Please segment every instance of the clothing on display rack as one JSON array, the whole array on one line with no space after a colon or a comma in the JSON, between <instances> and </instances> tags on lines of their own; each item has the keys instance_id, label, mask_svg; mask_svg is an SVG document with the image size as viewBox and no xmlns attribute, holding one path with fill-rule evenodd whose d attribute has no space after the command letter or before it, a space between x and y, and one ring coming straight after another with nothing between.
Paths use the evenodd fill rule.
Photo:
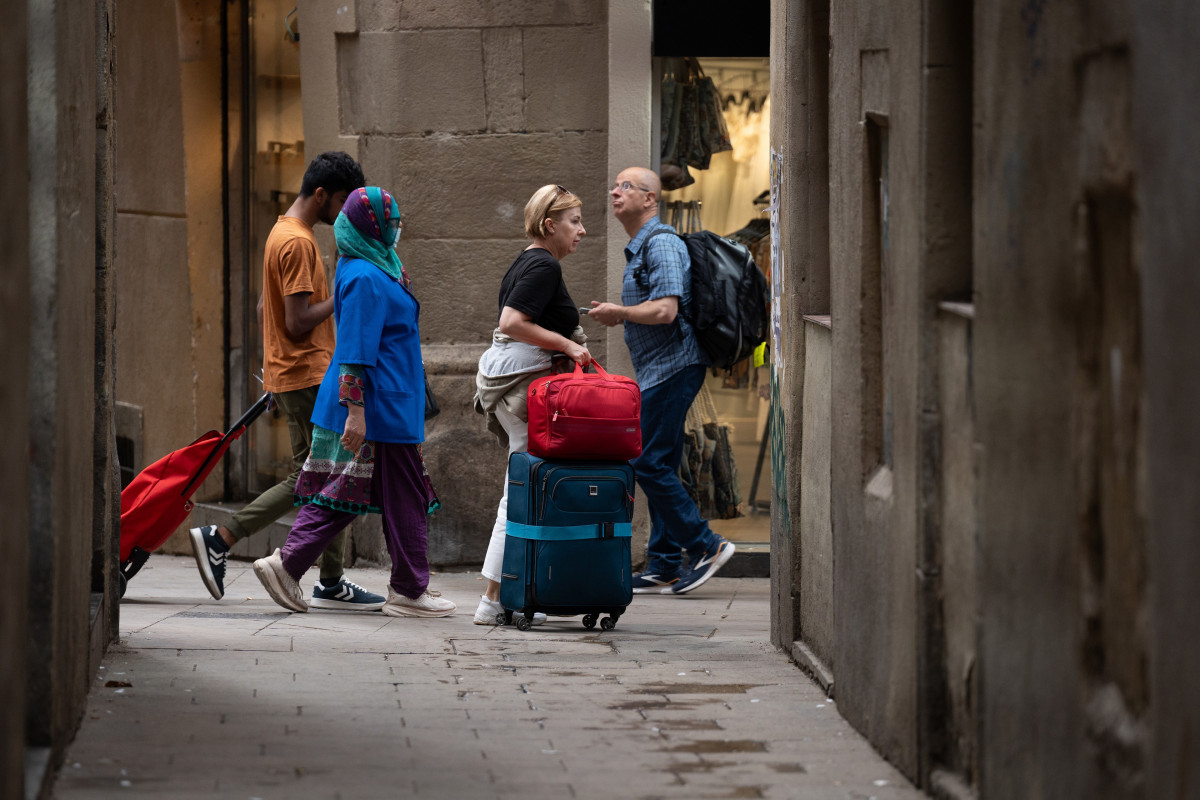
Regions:
<instances>
[{"instance_id":1,"label":"clothing on display rack","mask_svg":"<svg viewBox=\"0 0 1200 800\"><path fill-rule=\"evenodd\" d=\"M732 149L719 94L711 78L706 76L695 58L665 58L661 91L661 176L665 190L679 188L695 182L687 167L692 166L702 170L708 168L713 154Z\"/></svg>"},{"instance_id":2,"label":"clothing on display rack","mask_svg":"<svg viewBox=\"0 0 1200 800\"><path fill-rule=\"evenodd\" d=\"M742 516L739 480L731 442L731 425L720 422L711 391L705 384L701 389L688 412L685 427L684 452L679 471L682 484L699 509L701 516L707 519L730 519Z\"/></svg>"},{"instance_id":3,"label":"clothing on display rack","mask_svg":"<svg viewBox=\"0 0 1200 800\"><path fill-rule=\"evenodd\" d=\"M673 227L679 234L696 232L704 229L701 217L701 202L697 200L689 201L660 201L659 208L659 218Z\"/></svg>"},{"instance_id":4,"label":"clothing on display rack","mask_svg":"<svg viewBox=\"0 0 1200 800\"><path fill-rule=\"evenodd\" d=\"M688 186L668 192L665 199L669 201L701 201L706 229L725 235L739 228L750 215L758 213L765 217L766 203L755 203L769 183L770 144L769 139L770 102L767 98L761 111L749 112L749 102L725 114L734 150L713 154L708 170L695 170L692 174L694 182ZM670 186L666 180L669 165L663 164L664 190Z\"/></svg>"}]
</instances>

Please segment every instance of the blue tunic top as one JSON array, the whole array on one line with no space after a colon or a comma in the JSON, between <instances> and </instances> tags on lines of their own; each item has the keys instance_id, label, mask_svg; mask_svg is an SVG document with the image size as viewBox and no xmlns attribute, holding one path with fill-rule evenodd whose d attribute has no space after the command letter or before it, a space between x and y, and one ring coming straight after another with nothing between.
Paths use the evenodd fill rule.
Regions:
<instances>
[{"instance_id":1,"label":"blue tunic top","mask_svg":"<svg viewBox=\"0 0 1200 800\"><path fill-rule=\"evenodd\" d=\"M344 364L362 365L364 369L364 410L367 441L391 443L420 443L424 441L424 375L419 336L419 304L409 291L373 264L361 259L344 257L339 260L335 276L334 312L337 323L337 342L332 362L322 381L312 418L314 424L335 432L343 431L348 412L338 401L339 368Z\"/></svg>"}]
</instances>

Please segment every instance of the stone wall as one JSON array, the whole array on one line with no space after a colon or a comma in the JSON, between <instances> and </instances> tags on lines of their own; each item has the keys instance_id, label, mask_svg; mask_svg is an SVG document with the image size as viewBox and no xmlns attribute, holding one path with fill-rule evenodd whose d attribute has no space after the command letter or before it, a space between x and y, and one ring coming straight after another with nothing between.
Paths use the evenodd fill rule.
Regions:
<instances>
[{"instance_id":1,"label":"stone wall","mask_svg":"<svg viewBox=\"0 0 1200 800\"><path fill-rule=\"evenodd\" d=\"M559 183L581 196L587 237L563 265L567 286L580 305L607 296L609 208L605 188L608 179L608 4L597 2L438 3L361 0L348 3L301 2L299 9L306 150L344 149L360 159L368 181L394 192L406 220L399 251L420 302L425 364L444 412L427 426L426 459L444 507L430 521L430 557L440 566L481 563L502 485L505 455L471 408L476 360L486 347L498 316L497 293L502 275L527 242L523 234L523 206L535 190L545 183ZM382 556L376 524L368 519L355 534L356 552ZM607 354L607 330L584 322L594 354L603 361Z\"/></svg>"},{"instance_id":2,"label":"stone wall","mask_svg":"<svg viewBox=\"0 0 1200 800\"><path fill-rule=\"evenodd\" d=\"M917 651L916 564L916 394L917 318L913 313L920 242L916 208L921 141L920 96L911 76L919 71L920 17L910 3L871 2L859 4L831 3L830 31L835 42L830 69L830 253L832 325L832 497L835 632L834 665L839 710L909 775L916 772Z\"/></svg>"},{"instance_id":3,"label":"stone wall","mask_svg":"<svg viewBox=\"0 0 1200 800\"><path fill-rule=\"evenodd\" d=\"M115 174L116 243L114 348L118 436L132 444L134 472L210 430L224 428L226 394L242 385L225 387L223 239L220 3L208 1L147 6L118 4L118 24L132 46L116 49L116 156L118 167ZM219 498L223 492L225 462L221 461L193 497L198 500ZM183 525L163 546L164 552L191 553ZM235 418L243 410L240 399L230 400ZM230 231L236 249L238 231ZM240 452L240 442L230 452Z\"/></svg>"},{"instance_id":4,"label":"stone wall","mask_svg":"<svg viewBox=\"0 0 1200 800\"><path fill-rule=\"evenodd\" d=\"M139 441L144 460L133 467L138 471L167 453L190 442L199 435L193 388L199 377L193 369L192 294L188 263L188 210L178 29L175 4L161 3L146 6L118 5L117 22L123 36L138 46L117 47L117 173L115 177L115 200L117 212L117 253L116 394L118 401L138 409L142 429L121 431L121 435ZM220 372L205 376L209 392L220 398L222 386L211 382ZM209 267L220 274L219 260Z\"/></svg>"}]
</instances>

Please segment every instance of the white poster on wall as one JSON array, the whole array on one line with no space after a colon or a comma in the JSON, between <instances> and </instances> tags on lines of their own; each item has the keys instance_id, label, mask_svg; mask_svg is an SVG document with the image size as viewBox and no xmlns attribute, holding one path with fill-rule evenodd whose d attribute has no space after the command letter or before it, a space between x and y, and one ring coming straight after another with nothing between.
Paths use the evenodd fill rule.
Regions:
<instances>
[{"instance_id":1,"label":"white poster on wall","mask_svg":"<svg viewBox=\"0 0 1200 800\"><path fill-rule=\"evenodd\" d=\"M771 147L770 160L770 203L769 207L771 235L771 269L770 282L771 304L771 362L777 384L781 383L784 375L785 361L783 357L782 326L782 301L784 289L784 268L781 248L780 215L781 190L783 159L782 153Z\"/></svg>"}]
</instances>

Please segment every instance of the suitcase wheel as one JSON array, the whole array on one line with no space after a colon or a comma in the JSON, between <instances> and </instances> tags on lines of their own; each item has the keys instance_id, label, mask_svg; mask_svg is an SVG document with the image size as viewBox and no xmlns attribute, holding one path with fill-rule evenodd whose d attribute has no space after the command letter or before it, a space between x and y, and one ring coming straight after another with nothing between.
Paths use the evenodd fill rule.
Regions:
<instances>
[{"instance_id":1,"label":"suitcase wheel","mask_svg":"<svg viewBox=\"0 0 1200 800\"><path fill-rule=\"evenodd\" d=\"M614 618L610 616L605 616L600 622L601 629L606 631L615 628L616 622Z\"/></svg>"},{"instance_id":2,"label":"suitcase wheel","mask_svg":"<svg viewBox=\"0 0 1200 800\"><path fill-rule=\"evenodd\" d=\"M597 614L590 613L583 616L582 623L585 628L592 629L595 627L597 620Z\"/></svg>"},{"instance_id":3,"label":"suitcase wheel","mask_svg":"<svg viewBox=\"0 0 1200 800\"><path fill-rule=\"evenodd\" d=\"M532 622L530 618L523 616L517 618L516 623L517 629L523 632L528 631L532 628Z\"/></svg>"},{"instance_id":4,"label":"suitcase wheel","mask_svg":"<svg viewBox=\"0 0 1200 800\"><path fill-rule=\"evenodd\" d=\"M497 626L506 626L509 622L508 618L508 613L504 612L497 613L494 621Z\"/></svg>"}]
</instances>

